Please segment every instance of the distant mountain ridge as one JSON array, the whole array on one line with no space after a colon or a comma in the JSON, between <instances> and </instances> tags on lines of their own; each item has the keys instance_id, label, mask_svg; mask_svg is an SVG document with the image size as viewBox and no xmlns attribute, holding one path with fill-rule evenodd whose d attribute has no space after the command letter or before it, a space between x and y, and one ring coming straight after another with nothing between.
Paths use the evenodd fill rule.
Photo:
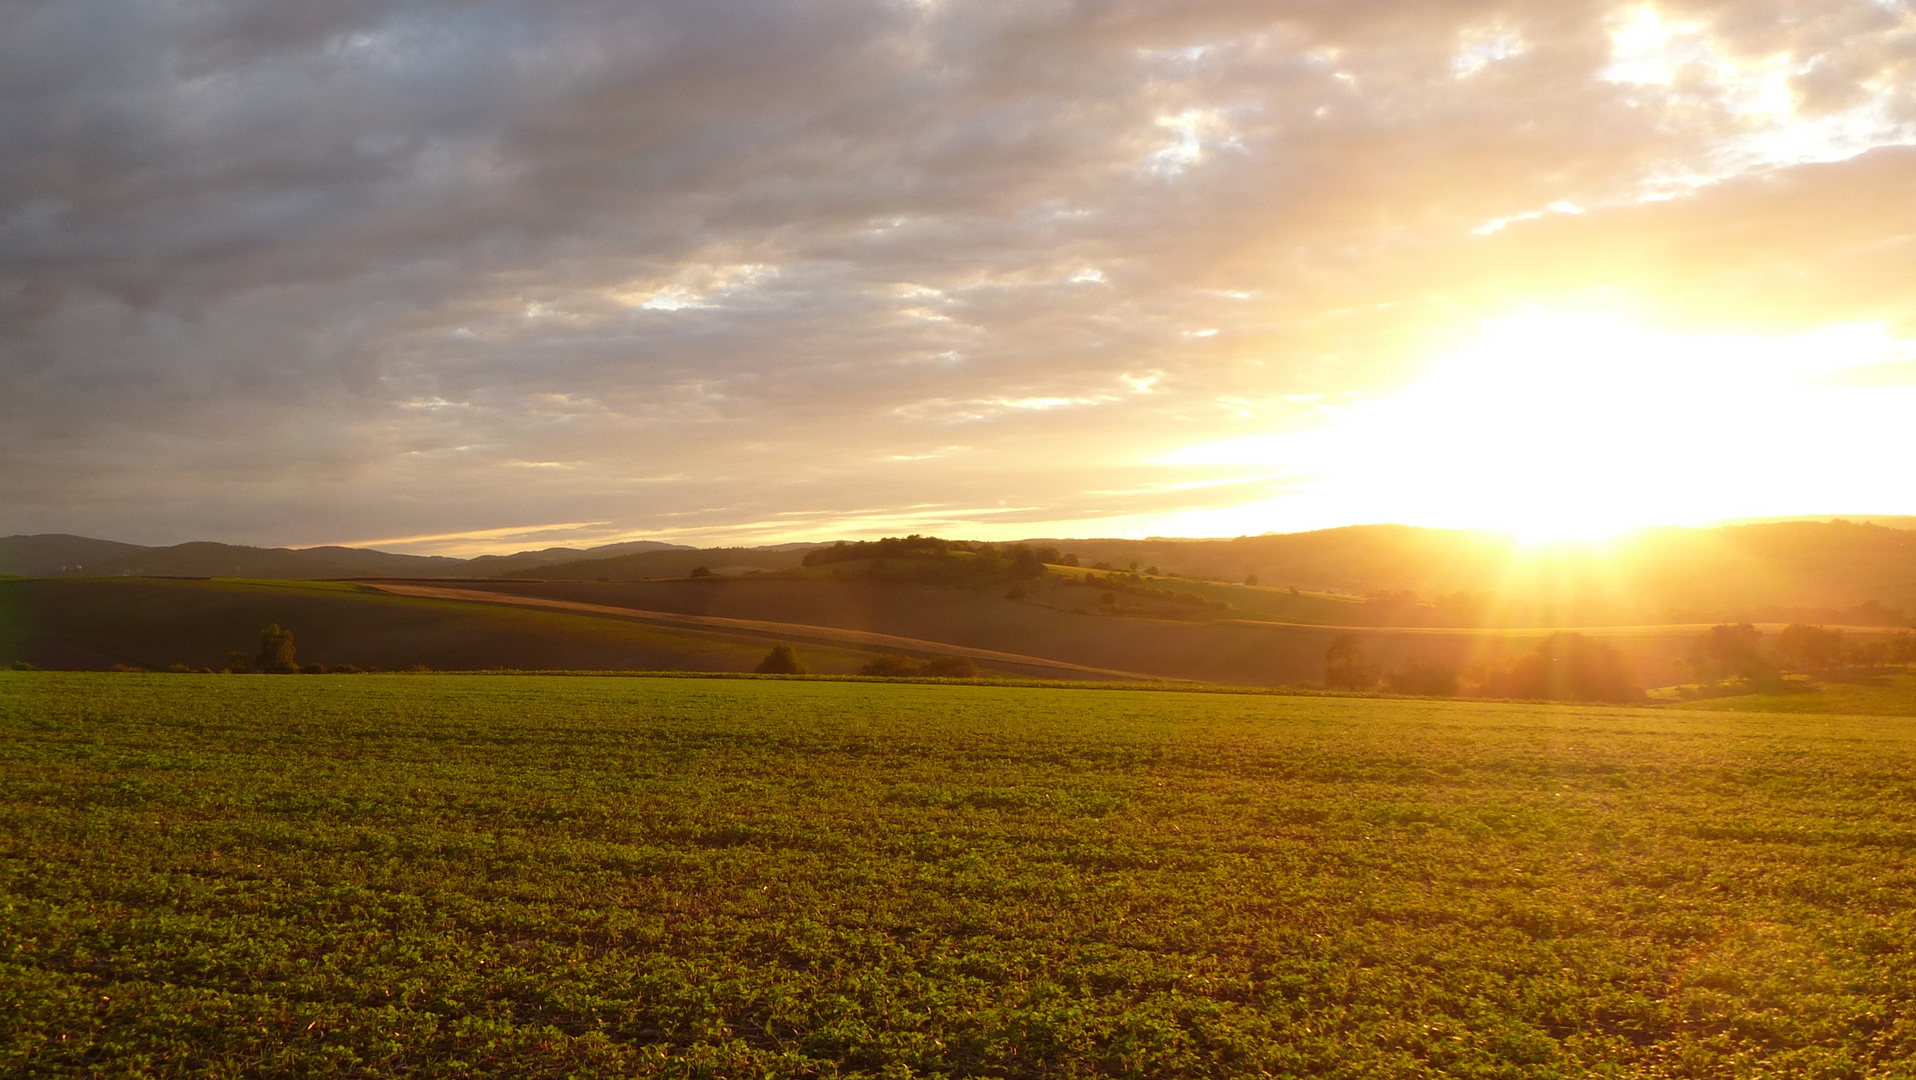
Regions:
<instances>
[{"instance_id":1,"label":"distant mountain ridge","mask_svg":"<svg viewBox=\"0 0 1916 1080\"><path fill-rule=\"evenodd\" d=\"M265 548L200 541L157 547L151 547L63 534L0 537L0 574L34 577L59 576L114 577L225 577L299 580L359 577L490 577L528 568L643 553L697 550L689 547L655 541L634 541L587 549L561 547L468 559L403 554L340 546L301 548Z\"/></svg>"}]
</instances>

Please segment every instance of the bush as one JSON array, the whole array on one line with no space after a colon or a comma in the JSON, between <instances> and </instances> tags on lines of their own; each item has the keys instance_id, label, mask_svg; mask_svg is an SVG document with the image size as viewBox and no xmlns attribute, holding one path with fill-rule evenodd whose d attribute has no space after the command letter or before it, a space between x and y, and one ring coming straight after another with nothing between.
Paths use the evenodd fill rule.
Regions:
<instances>
[{"instance_id":1,"label":"bush","mask_svg":"<svg viewBox=\"0 0 1916 1080\"><path fill-rule=\"evenodd\" d=\"M708 566L698 566L691 571L689 576L692 578L708 578L714 576L713 572Z\"/></svg>"},{"instance_id":2,"label":"bush","mask_svg":"<svg viewBox=\"0 0 1916 1080\"><path fill-rule=\"evenodd\" d=\"M226 672L235 673L246 673L253 670L251 659L244 652L234 651L228 654L224 661L223 668Z\"/></svg>"},{"instance_id":3,"label":"bush","mask_svg":"<svg viewBox=\"0 0 1916 1080\"><path fill-rule=\"evenodd\" d=\"M804 674L808 671L799 660L792 645L782 643L774 646L754 670L758 673L771 674Z\"/></svg>"},{"instance_id":4,"label":"bush","mask_svg":"<svg viewBox=\"0 0 1916 1080\"><path fill-rule=\"evenodd\" d=\"M893 654L876 657L859 669L859 673L866 676L899 677L912 676L915 672L915 666L910 657Z\"/></svg>"},{"instance_id":5,"label":"bush","mask_svg":"<svg viewBox=\"0 0 1916 1080\"><path fill-rule=\"evenodd\" d=\"M929 677L954 678L978 678L978 670L973 660L962 656L940 656L925 661L920 668L920 674Z\"/></svg>"}]
</instances>

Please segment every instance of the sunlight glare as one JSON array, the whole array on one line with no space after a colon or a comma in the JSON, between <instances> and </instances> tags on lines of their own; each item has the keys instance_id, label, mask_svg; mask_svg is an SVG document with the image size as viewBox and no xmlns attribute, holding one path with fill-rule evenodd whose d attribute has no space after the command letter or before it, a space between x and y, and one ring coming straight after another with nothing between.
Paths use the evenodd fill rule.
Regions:
<instances>
[{"instance_id":1,"label":"sunlight glare","mask_svg":"<svg viewBox=\"0 0 1916 1080\"><path fill-rule=\"evenodd\" d=\"M1159 460L1181 466L1288 468L1312 481L1299 493L1232 512L1269 521L1263 529L1314 527L1321 521L1387 521L1506 530L1527 541L1599 538L1651 524L1683 524L1736 517L1867 509L1892 494L1901 474L1907 418L1916 406L1916 385L1862 385L1850 375L1870 364L1907 364L1916 352L1877 325L1839 326L1788 337L1678 334L1648 330L1606 315L1537 313L1488 323L1478 342L1435 363L1426 377L1395 394L1349 407L1327 427L1191 447Z\"/></svg>"}]
</instances>

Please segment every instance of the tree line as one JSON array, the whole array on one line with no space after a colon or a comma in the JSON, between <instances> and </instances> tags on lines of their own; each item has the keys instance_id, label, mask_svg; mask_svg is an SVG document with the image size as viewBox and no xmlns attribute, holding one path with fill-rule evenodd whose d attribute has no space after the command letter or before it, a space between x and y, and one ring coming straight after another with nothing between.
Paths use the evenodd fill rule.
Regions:
<instances>
[{"instance_id":1,"label":"tree line","mask_svg":"<svg viewBox=\"0 0 1916 1080\"><path fill-rule=\"evenodd\" d=\"M1497 698L1624 702L1640 699L1645 693L1623 654L1612 644L1574 632L1559 632L1542 639L1531 653L1475 673L1477 677L1467 688L1465 674L1458 666L1440 660L1418 659L1395 671L1385 671L1368 657L1361 634L1338 634L1325 653L1325 685L1331 688L1358 691L1388 690L1392 692L1428 696L1457 696L1469 689L1474 695Z\"/></svg>"}]
</instances>

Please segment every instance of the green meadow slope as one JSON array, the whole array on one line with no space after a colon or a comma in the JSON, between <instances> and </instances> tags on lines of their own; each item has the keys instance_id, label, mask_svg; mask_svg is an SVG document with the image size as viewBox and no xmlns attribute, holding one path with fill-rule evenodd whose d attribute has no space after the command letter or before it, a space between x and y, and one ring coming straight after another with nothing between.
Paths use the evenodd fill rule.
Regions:
<instances>
[{"instance_id":1,"label":"green meadow slope","mask_svg":"<svg viewBox=\"0 0 1916 1080\"><path fill-rule=\"evenodd\" d=\"M974 685L423 675L282 677L0 672L0 1061L9 1075L279 1076L1246 1077L1897 1077L1916 1056L1916 720Z\"/></svg>"}]
</instances>

